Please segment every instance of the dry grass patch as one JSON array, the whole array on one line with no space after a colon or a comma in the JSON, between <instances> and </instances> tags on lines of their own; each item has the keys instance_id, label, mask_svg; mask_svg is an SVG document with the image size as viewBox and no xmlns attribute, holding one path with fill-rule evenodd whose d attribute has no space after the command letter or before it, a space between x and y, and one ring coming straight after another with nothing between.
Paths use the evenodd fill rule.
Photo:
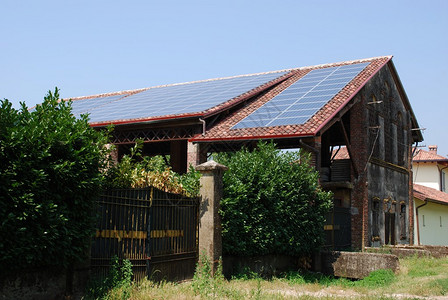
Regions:
<instances>
[{"instance_id":1,"label":"dry grass patch","mask_svg":"<svg viewBox=\"0 0 448 300\"><path fill-rule=\"evenodd\" d=\"M211 276L207 265L199 268L194 279L188 282L176 283L143 281L132 286L131 291L127 290L122 292L118 289L113 290L104 299L131 299L135 300L152 299L250 299L352 299L363 299L367 300L374 299L423 299L423 297L434 299L448 295L448 258L441 259L412 257L400 260L401 268L397 275L385 270L373 272L363 280L353 281L342 278L336 278L308 272L291 272L269 280L258 277L255 273L241 274L228 281L221 275Z\"/></svg>"}]
</instances>

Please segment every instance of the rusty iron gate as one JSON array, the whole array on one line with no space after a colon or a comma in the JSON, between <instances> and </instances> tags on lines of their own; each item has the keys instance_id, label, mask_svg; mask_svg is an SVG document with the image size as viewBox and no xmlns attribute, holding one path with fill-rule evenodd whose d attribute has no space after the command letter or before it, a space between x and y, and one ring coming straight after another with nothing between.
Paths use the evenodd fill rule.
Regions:
<instances>
[{"instance_id":1,"label":"rusty iron gate","mask_svg":"<svg viewBox=\"0 0 448 300\"><path fill-rule=\"evenodd\" d=\"M350 208L334 206L332 210L327 214L326 221L324 228L326 235L326 240L324 248L331 250L346 250L351 248L351 212Z\"/></svg>"},{"instance_id":2,"label":"rusty iron gate","mask_svg":"<svg viewBox=\"0 0 448 300\"><path fill-rule=\"evenodd\" d=\"M110 266L111 259L116 255L120 260L129 259L133 265L134 281L147 277L153 280L184 280L193 276L198 256L198 218L199 198L189 198L161 191L154 188L147 188L143 189L119 189L108 190L103 193L98 202L98 209L99 219L91 250L91 268L94 276L105 277Z\"/></svg>"}]
</instances>

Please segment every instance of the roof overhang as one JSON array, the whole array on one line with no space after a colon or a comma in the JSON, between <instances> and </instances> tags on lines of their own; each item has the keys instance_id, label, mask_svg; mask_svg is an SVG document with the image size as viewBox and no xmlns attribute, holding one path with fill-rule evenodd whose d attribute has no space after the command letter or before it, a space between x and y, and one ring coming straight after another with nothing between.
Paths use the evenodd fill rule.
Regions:
<instances>
[{"instance_id":1,"label":"roof overhang","mask_svg":"<svg viewBox=\"0 0 448 300\"><path fill-rule=\"evenodd\" d=\"M414 113L410 104L410 102L404 89L402 83L400 79L397 71L391 59L388 62L388 66L390 70L394 80L404 104L409 111L411 115L411 129L412 135L414 142L422 142L424 138L423 137L421 130Z\"/></svg>"}]
</instances>

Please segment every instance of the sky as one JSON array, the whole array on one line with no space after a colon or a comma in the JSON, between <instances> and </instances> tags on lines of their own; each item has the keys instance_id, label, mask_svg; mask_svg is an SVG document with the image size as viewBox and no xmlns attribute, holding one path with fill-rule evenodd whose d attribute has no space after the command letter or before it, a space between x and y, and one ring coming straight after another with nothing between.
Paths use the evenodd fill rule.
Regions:
<instances>
[{"instance_id":1,"label":"sky","mask_svg":"<svg viewBox=\"0 0 448 300\"><path fill-rule=\"evenodd\" d=\"M444 0L378 0L374 1L318 0L309 1L291 0L272 1L259 0L185 1L175 0L153 1L129 1L101 0L55 1L1 0L0 5L0 99L9 99L17 109L22 101L29 107L41 102L48 91L58 87L63 98L91 95L175 83L277 70L388 55L393 55L393 61L420 126L425 140L421 145L439 145L439 155L448 156L447 120L448 52L448 1Z\"/></svg>"}]
</instances>

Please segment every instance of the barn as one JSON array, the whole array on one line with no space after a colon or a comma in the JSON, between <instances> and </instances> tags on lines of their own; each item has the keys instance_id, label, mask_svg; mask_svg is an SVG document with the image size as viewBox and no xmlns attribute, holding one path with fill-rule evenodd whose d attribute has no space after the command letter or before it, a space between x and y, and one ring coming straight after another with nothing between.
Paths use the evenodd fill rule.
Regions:
<instances>
[{"instance_id":1,"label":"barn","mask_svg":"<svg viewBox=\"0 0 448 300\"><path fill-rule=\"evenodd\" d=\"M371 58L275 71L175 84L74 98L72 105L74 115L89 114L91 126L101 129L114 124L113 142L117 147L117 158L128 152L137 139L144 140L144 155L169 155L172 168L179 173L186 172L190 164L194 166L206 161L211 152L236 151L243 146L253 148L259 140L272 140L282 149L301 148L312 153L313 163L321 175L320 181L323 188L334 192L334 209L327 219L327 246L334 249L361 249L367 246L380 246L384 244L413 244L413 216L411 156L412 145L423 140L418 123L390 56ZM343 159L334 159L340 148L345 150Z\"/></svg>"}]
</instances>

